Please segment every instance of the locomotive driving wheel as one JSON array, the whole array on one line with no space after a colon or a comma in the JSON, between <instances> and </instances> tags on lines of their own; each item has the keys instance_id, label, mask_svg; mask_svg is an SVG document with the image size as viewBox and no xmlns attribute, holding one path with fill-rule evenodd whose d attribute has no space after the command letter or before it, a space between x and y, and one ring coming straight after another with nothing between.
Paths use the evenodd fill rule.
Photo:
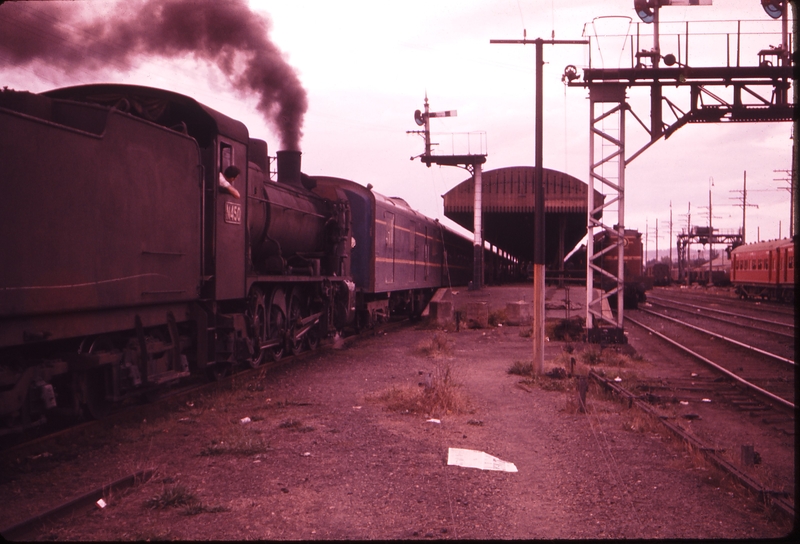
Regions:
<instances>
[{"instance_id":1,"label":"locomotive driving wheel","mask_svg":"<svg viewBox=\"0 0 800 544\"><path fill-rule=\"evenodd\" d=\"M294 335L299 321L308 316L307 306L304 302L301 289L296 287L292 290L288 300L288 321L287 326L289 333L287 336L287 347L290 353L295 355L301 352L304 346L304 339L295 340Z\"/></svg>"},{"instance_id":2,"label":"locomotive driving wheel","mask_svg":"<svg viewBox=\"0 0 800 544\"><path fill-rule=\"evenodd\" d=\"M284 340L286 329L286 302L284 293L281 288L276 288L268 295L260 288L256 287L251 290L250 305L250 314L253 338L255 342L254 352L248 363L253 368L257 368L265 362L267 357L271 357L276 362L282 358L284 351Z\"/></svg>"},{"instance_id":3,"label":"locomotive driving wheel","mask_svg":"<svg viewBox=\"0 0 800 544\"><path fill-rule=\"evenodd\" d=\"M286 311L286 298L283 289L277 287L272 293L269 309L267 327L268 336L267 341L271 343L278 342L269 348L273 361L278 362L282 357L285 350L284 344L287 326Z\"/></svg>"},{"instance_id":4,"label":"locomotive driving wheel","mask_svg":"<svg viewBox=\"0 0 800 544\"><path fill-rule=\"evenodd\" d=\"M316 324L305 334L304 341L305 345L308 349L312 351L316 349L319 345L319 341L320 341L318 329L318 324Z\"/></svg>"},{"instance_id":5,"label":"locomotive driving wheel","mask_svg":"<svg viewBox=\"0 0 800 544\"><path fill-rule=\"evenodd\" d=\"M258 368L264 361L267 354L267 350L261 348L268 338L268 313L266 308L265 295L263 291L258 288L254 288L251 293L250 312L253 331L253 338L255 342L254 352L249 361L249 365L253 368Z\"/></svg>"}]
</instances>

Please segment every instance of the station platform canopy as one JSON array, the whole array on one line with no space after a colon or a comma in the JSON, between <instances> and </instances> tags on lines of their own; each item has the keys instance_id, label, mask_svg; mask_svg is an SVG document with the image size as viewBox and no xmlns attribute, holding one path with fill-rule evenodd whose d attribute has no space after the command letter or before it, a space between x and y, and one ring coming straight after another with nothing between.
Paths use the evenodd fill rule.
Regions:
<instances>
[{"instance_id":1,"label":"station platform canopy","mask_svg":"<svg viewBox=\"0 0 800 544\"><path fill-rule=\"evenodd\" d=\"M514 166L482 172L482 211L483 239L495 246L522 260L530 262L533 258L535 204L534 189L535 168L531 166ZM588 185L571 175L544 167L543 175L545 210L545 259L548 268L561 270L563 258L587 233L587 199ZM474 223L474 179L470 177L443 195L445 216L472 232ZM595 207L603 202L604 196L595 190Z\"/></svg>"}]
</instances>

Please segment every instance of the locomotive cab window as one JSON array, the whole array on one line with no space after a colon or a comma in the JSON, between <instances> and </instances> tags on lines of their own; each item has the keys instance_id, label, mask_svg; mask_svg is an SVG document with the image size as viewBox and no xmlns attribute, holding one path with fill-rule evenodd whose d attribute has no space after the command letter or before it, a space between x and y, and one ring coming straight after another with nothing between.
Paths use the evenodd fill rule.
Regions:
<instances>
[{"instance_id":1,"label":"locomotive cab window","mask_svg":"<svg viewBox=\"0 0 800 544\"><path fill-rule=\"evenodd\" d=\"M224 172L228 167L233 165L233 150L232 146L221 142L220 147L220 151L219 158L220 164L219 171Z\"/></svg>"}]
</instances>

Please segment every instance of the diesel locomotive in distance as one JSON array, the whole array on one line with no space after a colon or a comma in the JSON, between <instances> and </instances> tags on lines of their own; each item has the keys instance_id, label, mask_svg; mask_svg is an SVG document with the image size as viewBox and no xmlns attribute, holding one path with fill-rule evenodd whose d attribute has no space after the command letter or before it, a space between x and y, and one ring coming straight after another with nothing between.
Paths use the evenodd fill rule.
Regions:
<instances>
[{"instance_id":1,"label":"diesel locomotive in distance","mask_svg":"<svg viewBox=\"0 0 800 544\"><path fill-rule=\"evenodd\" d=\"M0 162L3 166L0 221L0 434L38 424L53 408L102 418L116 402L177 383L192 374L219 376L239 364L255 367L288 353L316 347L321 340L354 325L366 326L397 311L419 312L438 287L467 283L472 265L472 242L413 210L402 199L385 197L356 183L332 177L311 177L301 173L300 151L277 151L277 180L272 179L266 141L251 138L245 125L183 95L141 86L100 84L63 88L39 94L0 90Z\"/></svg>"},{"instance_id":2,"label":"diesel locomotive in distance","mask_svg":"<svg viewBox=\"0 0 800 544\"><path fill-rule=\"evenodd\" d=\"M637 309L639 304L646 301L646 291L652 289L653 285L652 277L643 276L643 247L640 231L633 229L625 229L623 241L624 246L623 269L624 278L623 293L623 304L625 309ZM616 235L603 230L595 235L594 242L595 254L602 254L596 264L609 275L600 273L594 275L594 287L607 292L617 287L615 278L618 271L618 252L607 250L616 241ZM567 265L573 270L579 271L580 276L585 280L586 260L586 247L582 246L567 260ZM612 308L616 308L616 294L609 296L609 303Z\"/></svg>"}]
</instances>

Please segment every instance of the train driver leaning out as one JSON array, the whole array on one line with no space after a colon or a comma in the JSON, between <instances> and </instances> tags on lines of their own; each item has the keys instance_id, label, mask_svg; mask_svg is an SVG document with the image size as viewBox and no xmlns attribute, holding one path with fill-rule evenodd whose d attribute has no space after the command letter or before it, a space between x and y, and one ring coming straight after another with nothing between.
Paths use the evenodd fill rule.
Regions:
<instances>
[{"instance_id":1,"label":"train driver leaning out","mask_svg":"<svg viewBox=\"0 0 800 544\"><path fill-rule=\"evenodd\" d=\"M233 185L233 184L241 172L239 168L235 166L228 166L224 172L220 172L219 177L219 187L232 195L236 198L240 198L240 193Z\"/></svg>"}]
</instances>

